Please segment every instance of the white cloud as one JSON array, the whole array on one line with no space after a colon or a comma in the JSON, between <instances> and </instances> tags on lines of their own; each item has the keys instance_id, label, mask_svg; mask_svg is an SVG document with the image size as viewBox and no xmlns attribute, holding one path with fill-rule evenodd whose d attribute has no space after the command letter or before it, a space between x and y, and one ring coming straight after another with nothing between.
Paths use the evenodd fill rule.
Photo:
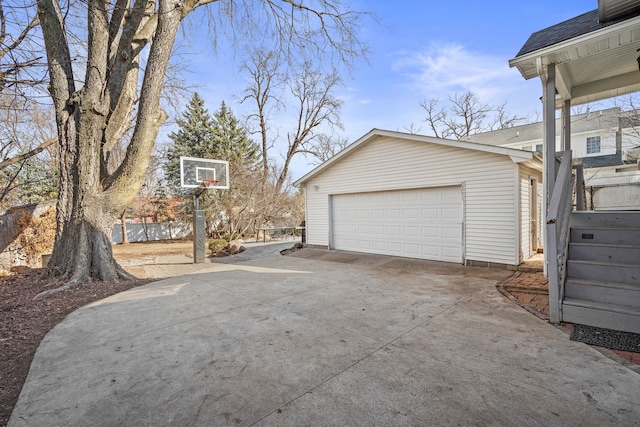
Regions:
<instances>
[{"instance_id":1,"label":"white cloud","mask_svg":"<svg viewBox=\"0 0 640 427\"><path fill-rule=\"evenodd\" d=\"M457 44L439 44L433 43L426 50L418 52L401 52L397 54L398 59L393 64L394 71L405 74L409 79L408 85L414 90L418 91L426 98L445 98L451 94L457 92L473 91L480 99L486 102L501 102L508 98L513 89L522 79L516 71L509 69L507 58L467 50L464 46Z\"/></svg>"}]
</instances>

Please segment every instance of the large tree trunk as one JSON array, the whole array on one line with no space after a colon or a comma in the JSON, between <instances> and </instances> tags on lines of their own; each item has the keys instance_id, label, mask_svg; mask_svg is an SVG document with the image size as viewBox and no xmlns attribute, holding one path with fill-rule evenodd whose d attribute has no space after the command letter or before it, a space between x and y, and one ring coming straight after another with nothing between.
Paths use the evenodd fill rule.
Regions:
<instances>
[{"instance_id":1,"label":"large tree trunk","mask_svg":"<svg viewBox=\"0 0 640 427\"><path fill-rule=\"evenodd\" d=\"M64 122L57 127L68 132L59 132L59 142L62 149L60 157L60 192L57 207L58 230L51 259L43 273L43 278L57 278L66 281L65 286L39 295L43 296L92 279L114 283L135 278L117 264L113 257L110 234L113 225L129 203L132 197L128 194L105 191L101 178L101 142L106 120L104 116L93 111L82 111L82 105L88 98L85 91L80 94L76 94L75 103L70 103L67 109L68 114L60 114L58 118Z\"/></svg>"},{"instance_id":2,"label":"large tree trunk","mask_svg":"<svg viewBox=\"0 0 640 427\"><path fill-rule=\"evenodd\" d=\"M113 257L111 242L106 230L99 229L94 226L90 218L85 218L77 222L67 223L64 228L65 232L56 243L51 260L46 268L45 275L65 278L70 285L86 281L88 277L112 283L135 278L117 264Z\"/></svg>"},{"instance_id":3,"label":"large tree trunk","mask_svg":"<svg viewBox=\"0 0 640 427\"><path fill-rule=\"evenodd\" d=\"M125 18L126 0L118 0L110 21L105 11L109 9L109 0L93 0L88 3L88 55L83 88L76 92L70 51L64 30L64 16L55 0L38 0L39 15L46 47L51 81L50 90L55 107L60 151L60 189L57 207L57 230L53 253L43 277L65 280L65 286L38 295L44 296L90 280L116 282L135 278L120 267L113 258L110 235L113 225L141 188L158 131L167 116L160 106L160 98L167 66L176 34L184 12L198 3L187 0L184 8L177 8L175 0L158 0L157 14L153 3L138 1ZM129 126L137 97L135 126L124 159L114 172L108 169L110 152ZM139 54L151 39L143 81L138 89Z\"/></svg>"}]
</instances>

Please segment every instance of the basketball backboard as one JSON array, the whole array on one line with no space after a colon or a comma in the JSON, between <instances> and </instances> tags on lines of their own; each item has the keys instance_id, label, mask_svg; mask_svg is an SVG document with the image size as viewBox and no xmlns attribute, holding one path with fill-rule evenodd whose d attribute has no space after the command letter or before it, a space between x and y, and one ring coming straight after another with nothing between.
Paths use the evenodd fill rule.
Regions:
<instances>
[{"instance_id":1,"label":"basketball backboard","mask_svg":"<svg viewBox=\"0 0 640 427\"><path fill-rule=\"evenodd\" d=\"M184 188L196 188L203 187L203 181L205 182L208 189L229 189L229 161L187 157L180 156L180 166L181 186Z\"/></svg>"}]
</instances>

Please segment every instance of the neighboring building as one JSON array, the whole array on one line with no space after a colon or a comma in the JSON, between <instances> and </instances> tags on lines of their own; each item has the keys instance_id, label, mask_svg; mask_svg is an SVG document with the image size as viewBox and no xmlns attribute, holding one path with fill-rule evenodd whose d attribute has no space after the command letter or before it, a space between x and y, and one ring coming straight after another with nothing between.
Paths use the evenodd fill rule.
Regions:
<instances>
[{"instance_id":1,"label":"neighboring building","mask_svg":"<svg viewBox=\"0 0 640 427\"><path fill-rule=\"evenodd\" d=\"M539 155L522 150L374 129L333 157L298 180L295 185L305 188L306 236L308 245L334 249L454 262L470 265L516 265L533 254L542 244L538 226L541 222L542 161Z\"/></svg>"},{"instance_id":2,"label":"neighboring building","mask_svg":"<svg viewBox=\"0 0 640 427\"><path fill-rule=\"evenodd\" d=\"M632 163L637 163L640 143L640 130L637 111L623 111L619 107L590 112L571 116L571 147L574 159L580 159L585 168L616 166ZM487 132L470 136L468 141L525 150L542 152L543 122L534 123ZM562 127L561 119L556 119L556 151L562 151L561 138Z\"/></svg>"},{"instance_id":3,"label":"neighboring building","mask_svg":"<svg viewBox=\"0 0 640 427\"><path fill-rule=\"evenodd\" d=\"M586 205L588 209L603 210L640 210L640 171L638 165L638 160L640 153L640 110L623 111L618 107L571 116L571 146L574 163L583 164ZM479 143L488 144L529 151L542 152L543 122L538 122L469 136L469 141ZM561 151L561 119L556 119L556 151Z\"/></svg>"}]
</instances>

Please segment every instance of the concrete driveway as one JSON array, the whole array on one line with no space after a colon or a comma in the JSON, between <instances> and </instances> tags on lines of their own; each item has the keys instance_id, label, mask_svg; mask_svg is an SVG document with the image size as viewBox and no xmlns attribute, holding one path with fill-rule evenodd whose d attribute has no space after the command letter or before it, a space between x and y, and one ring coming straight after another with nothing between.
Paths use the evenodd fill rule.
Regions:
<instances>
[{"instance_id":1,"label":"concrete driveway","mask_svg":"<svg viewBox=\"0 0 640 427\"><path fill-rule=\"evenodd\" d=\"M231 264L209 264L198 273L175 277L121 293L74 312L46 336L36 355L9 426L165 426L437 425L599 426L608 425L637 425L640 418L640 375L609 359L587 345L570 341L567 335L504 298L495 287L509 272L393 258L305 249L288 256L272 256Z\"/></svg>"}]
</instances>

